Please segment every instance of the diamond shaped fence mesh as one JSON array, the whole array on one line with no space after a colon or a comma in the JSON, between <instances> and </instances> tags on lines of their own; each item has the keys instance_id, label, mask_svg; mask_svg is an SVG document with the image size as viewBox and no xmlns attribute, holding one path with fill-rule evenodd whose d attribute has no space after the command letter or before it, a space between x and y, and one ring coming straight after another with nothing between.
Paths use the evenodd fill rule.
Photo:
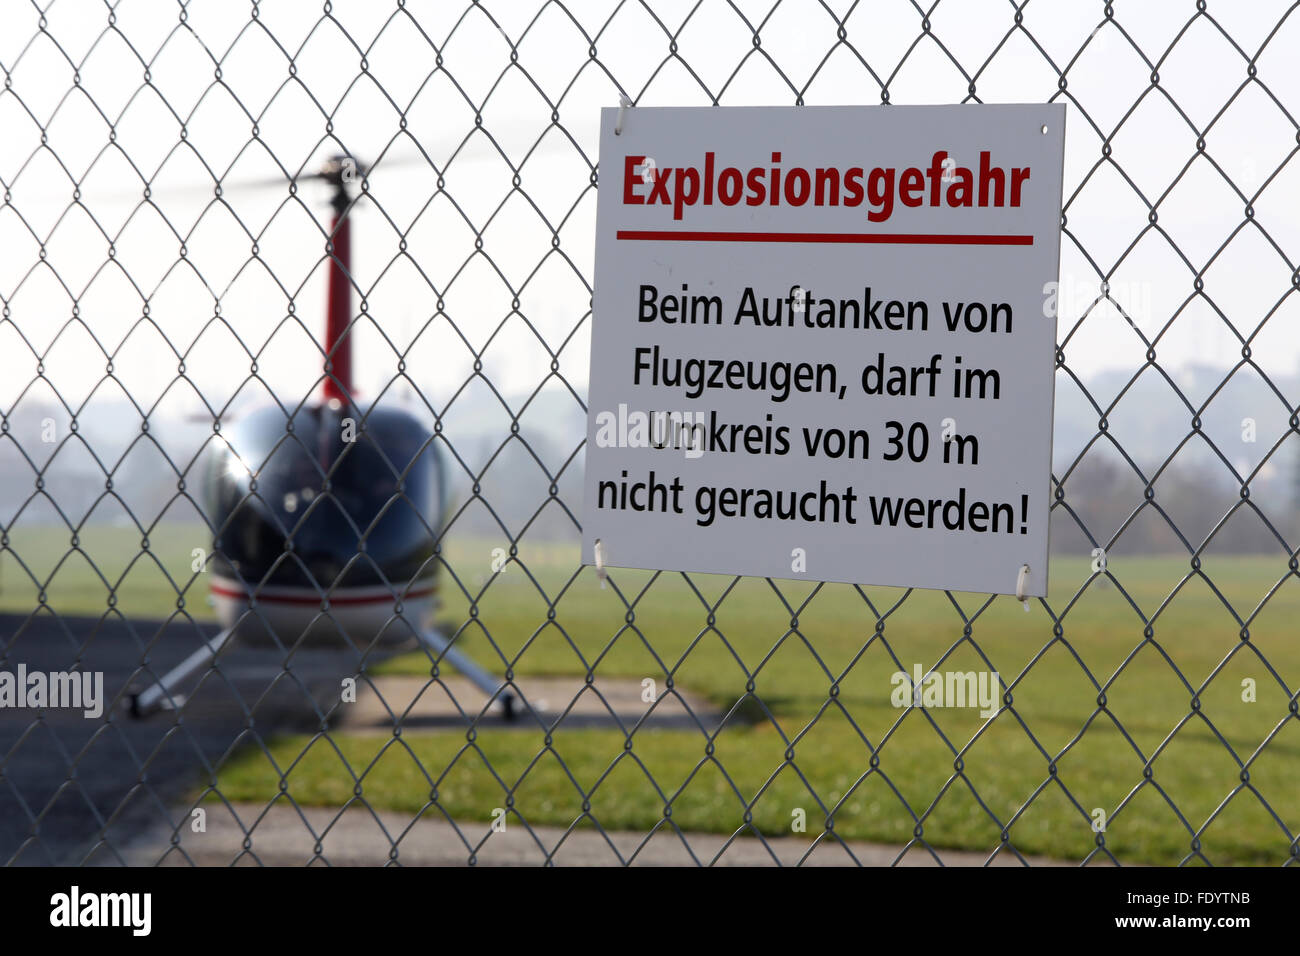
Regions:
<instances>
[{"instance_id":1,"label":"diamond shaped fence mesh","mask_svg":"<svg viewBox=\"0 0 1300 956\"><path fill-rule=\"evenodd\" d=\"M1299 4L742 0L496 3L10 2L0 51L0 858L10 864L691 863L1294 863L1300 856L1298 557L1300 142ZM600 106L637 105L1068 103L1053 485L1051 595L1031 606L985 596L615 569L604 582L578 559ZM899 676L935 672L993 681L990 713L892 697Z\"/></svg>"}]
</instances>

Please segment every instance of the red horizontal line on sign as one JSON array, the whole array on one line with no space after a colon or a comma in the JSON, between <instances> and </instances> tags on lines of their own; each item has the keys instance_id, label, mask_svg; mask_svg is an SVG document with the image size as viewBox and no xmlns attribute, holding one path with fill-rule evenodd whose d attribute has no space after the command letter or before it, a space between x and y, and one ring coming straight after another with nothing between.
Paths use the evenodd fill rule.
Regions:
<instances>
[{"instance_id":1,"label":"red horizontal line on sign","mask_svg":"<svg viewBox=\"0 0 1300 956\"><path fill-rule=\"evenodd\" d=\"M907 244L972 245L1033 245L1033 235L972 234L855 233L726 232L657 230L618 230L615 237L620 240L730 242Z\"/></svg>"}]
</instances>

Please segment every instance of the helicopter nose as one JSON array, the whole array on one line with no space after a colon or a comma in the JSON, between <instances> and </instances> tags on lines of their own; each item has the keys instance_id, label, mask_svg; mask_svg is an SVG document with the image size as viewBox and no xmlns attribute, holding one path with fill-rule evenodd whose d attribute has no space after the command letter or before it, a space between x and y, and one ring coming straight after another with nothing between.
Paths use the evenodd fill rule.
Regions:
<instances>
[{"instance_id":1,"label":"helicopter nose","mask_svg":"<svg viewBox=\"0 0 1300 956\"><path fill-rule=\"evenodd\" d=\"M303 556L303 560L310 575L321 588L328 588L335 583L343 569L343 563L336 555L317 552L313 554Z\"/></svg>"}]
</instances>

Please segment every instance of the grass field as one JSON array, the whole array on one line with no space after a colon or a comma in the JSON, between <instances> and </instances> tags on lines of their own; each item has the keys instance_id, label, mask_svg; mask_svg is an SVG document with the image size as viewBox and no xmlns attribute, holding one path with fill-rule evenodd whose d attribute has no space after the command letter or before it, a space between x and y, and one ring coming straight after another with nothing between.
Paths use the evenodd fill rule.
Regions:
<instances>
[{"instance_id":1,"label":"grass field","mask_svg":"<svg viewBox=\"0 0 1300 956\"><path fill-rule=\"evenodd\" d=\"M508 661L516 673L655 679L662 694L668 676L736 716L706 731L556 729L548 746L542 729L480 729L471 743L463 731L405 732L399 737L290 737L238 755L220 773L224 798L268 802L282 786L299 803L341 807L359 791L370 804L489 825L493 808L506 807L532 824L571 824L588 810L605 828L649 831L666 813L682 828L733 833L747 821L767 835L790 834L792 810L803 808L811 837L832 817L842 837L903 843L918 831L931 846L992 850L1003 829L1019 851L1080 860L1095 846L1094 808L1106 814L1105 846L1124 863L1178 863L1198 849L1211 864L1282 863L1300 826L1300 722L1289 711L1288 690L1300 683L1300 588L1283 557L1207 556L1201 568L1219 594L1182 559L1112 556L1108 569L1120 586L1092 575L1087 559L1054 559L1050 599L1027 612L1011 598L844 586L615 570L605 590L568 545L520 545L520 564L491 575L493 541L457 541L448 547L442 620L477 660L501 672ZM996 670L1011 688L1013 704L985 723L974 709L897 709L890 704L891 673L915 665L942 670ZM137 563L117 592L123 614L164 615L177 596ZM67 565L46 593L60 613L105 609L104 586ZM189 580L190 535L155 534L151 550ZM5 554L0 609L30 610L35 598L14 588L14 557ZM56 560L69 546L51 538L10 544L25 559ZM388 660L371 672L428 674L429 658L419 652ZM112 545L108 531L104 540L85 535L87 551L103 544L125 567L139 542ZM189 611L206 614L201 579L190 590ZM1256 701L1243 701L1245 679L1254 680ZM1285 579L1252 620L1261 600ZM1250 621L1247 641L1237 617Z\"/></svg>"},{"instance_id":2,"label":"grass field","mask_svg":"<svg viewBox=\"0 0 1300 956\"><path fill-rule=\"evenodd\" d=\"M75 537L64 527L19 528L8 535L7 550L0 551L0 613L28 614L43 604L54 612L65 615L98 616L112 608L126 616L159 620L181 611L201 620L212 620L206 572L194 572L194 549L204 549L200 567L212 542L201 524L157 524L146 537L135 530L108 525L87 525Z\"/></svg>"}]
</instances>

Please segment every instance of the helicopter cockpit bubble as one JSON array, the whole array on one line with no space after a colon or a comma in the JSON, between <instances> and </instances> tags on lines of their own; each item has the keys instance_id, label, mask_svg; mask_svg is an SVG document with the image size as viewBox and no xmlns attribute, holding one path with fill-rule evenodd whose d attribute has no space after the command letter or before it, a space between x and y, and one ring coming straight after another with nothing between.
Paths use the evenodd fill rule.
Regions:
<instances>
[{"instance_id":1,"label":"helicopter cockpit bubble","mask_svg":"<svg viewBox=\"0 0 1300 956\"><path fill-rule=\"evenodd\" d=\"M440 458L429 430L405 410L375 407L364 413L336 400L306 404L289 417L276 405L260 409L233 425L209 461L206 490L208 518L214 529L212 590L223 626L240 625L240 636L266 640L268 623L287 647L305 632L328 637L343 629L353 641L369 642L390 623L397 605L411 626L422 627L431 611L437 561L434 550L445 512L445 484ZM250 594L256 599L257 614L248 614ZM330 614L320 613L328 599Z\"/></svg>"}]
</instances>

